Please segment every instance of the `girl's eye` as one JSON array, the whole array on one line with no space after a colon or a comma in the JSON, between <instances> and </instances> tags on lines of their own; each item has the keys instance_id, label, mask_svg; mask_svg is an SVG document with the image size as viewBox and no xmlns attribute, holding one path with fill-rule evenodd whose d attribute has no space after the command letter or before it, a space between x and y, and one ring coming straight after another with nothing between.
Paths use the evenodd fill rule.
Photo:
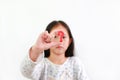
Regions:
<instances>
[{"instance_id":1,"label":"girl's eye","mask_svg":"<svg viewBox=\"0 0 120 80\"><path fill-rule=\"evenodd\" d=\"M63 39L67 37L63 36Z\"/></svg>"},{"instance_id":2,"label":"girl's eye","mask_svg":"<svg viewBox=\"0 0 120 80\"><path fill-rule=\"evenodd\" d=\"M61 37L64 39L67 37L65 36ZM57 38L59 36L54 36L54 38Z\"/></svg>"},{"instance_id":3,"label":"girl's eye","mask_svg":"<svg viewBox=\"0 0 120 80\"><path fill-rule=\"evenodd\" d=\"M54 38L57 38L57 36L54 36Z\"/></svg>"}]
</instances>

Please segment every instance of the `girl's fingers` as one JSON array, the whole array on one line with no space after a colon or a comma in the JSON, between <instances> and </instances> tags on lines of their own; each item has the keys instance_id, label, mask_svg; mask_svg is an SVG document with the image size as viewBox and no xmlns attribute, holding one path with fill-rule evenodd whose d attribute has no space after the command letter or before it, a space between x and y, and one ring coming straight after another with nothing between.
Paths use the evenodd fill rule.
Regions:
<instances>
[{"instance_id":1,"label":"girl's fingers","mask_svg":"<svg viewBox=\"0 0 120 80\"><path fill-rule=\"evenodd\" d=\"M46 41L44 42L50 43L52 40L52 35L51 35L48 33L46 33L45 36L44 40Z\"/></svg>"},{"instance_id":2,"label":"girl's fingers","mask_svg":"<svg viewBox=\"0 0 120 80\"><path fill-rule=\"evenodd\" d=\"M57 46L61 44L57 42L52 42L47 44L46 45L46 46L48 49L54 46Z\"/></svg>"},{"instance_id":3,"label":"girl's fingers","mask_svg":"<svg viewBox=\"0 0 120 80\"><path fill-rule=\"evenodd\" d=\"M54 46L60 45L60 43L56 41L54 37L55 37L56 33L56 32L53 34L49 34L48 31L46 31L41 34L40 35L36 43L40 48L42 47L45 49L48 49ZM40 46L41 46L41 47L40 47Z\"/></svg>"}]
</instances>

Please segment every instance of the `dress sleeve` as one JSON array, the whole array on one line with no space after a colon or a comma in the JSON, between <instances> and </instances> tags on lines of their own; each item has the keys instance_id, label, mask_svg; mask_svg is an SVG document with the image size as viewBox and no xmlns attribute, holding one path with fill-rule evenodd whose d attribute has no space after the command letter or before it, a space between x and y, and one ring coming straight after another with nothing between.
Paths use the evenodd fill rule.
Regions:
<instances>
[{"instance_id":1,"label":"dress sleeve","mask_svg":"<svg viewBox=\"0 0 120 80\"><path fill-rule=\"evenodd\" d=\"M88 76L87 76L83 63L81 66L81 70L78 75L79 79L77 80L89 80Z\"/></svg>"},{"instance_id":2,"label":"dress sleeve","mask_svg":"<svg viewBox=\"0 0 120 80\"><path fill-rule=\"evenodd\" d=\"M76 60L75 64L76 62L76 68L78 72L78 79L76 80L91 80L87 77L89 76L87 75L83 64L79 58L77 56L75 62Z\"/></svg>"},{"instance_id":3,"label":"dress sleeve","mask_svg":"<svg viewBox=\"0 0 120 80\"><path fill-rule=\"evenodd\" d=\"M34 62L30 59L29 55L30 54L26 55L22 62L20 68L20 72L21 70L22 75L30 79L32 79L32 74L34 70L34 67L38 64L41 59L43 59L43 55L40 55L37 60L38 61Z\"/></svg>"}]
</instances>

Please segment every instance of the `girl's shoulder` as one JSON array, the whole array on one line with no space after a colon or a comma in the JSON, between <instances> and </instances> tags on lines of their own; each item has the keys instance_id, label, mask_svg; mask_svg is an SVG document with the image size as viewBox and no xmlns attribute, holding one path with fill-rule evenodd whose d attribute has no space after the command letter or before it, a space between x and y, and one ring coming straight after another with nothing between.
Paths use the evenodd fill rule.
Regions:
<instances>
[{"instance_id":1,"label":"girl's shoulder","mask_svg":"<svg viewBox=\"0 0 120 80\"><path fill-rule=\"evenodd\" d=\"M71 57L69 57L69 61L73 64L76 65L80 65L78 66L82 65L82 63L79 57L75 56Z\"/></svg>"},{"instance_id":2,"label":"girl's shoulder","mask_svg":"<svg viewBox=\"0 0 120 80\"><path fill-rule=\"evenodd\" d=\"M83 64L79 57L73 56L75 57L70 57L69 61L71 61L69 63L73 69L75 71L73 72L78 72L82 70Z\"/></svg>"}]
</instances>

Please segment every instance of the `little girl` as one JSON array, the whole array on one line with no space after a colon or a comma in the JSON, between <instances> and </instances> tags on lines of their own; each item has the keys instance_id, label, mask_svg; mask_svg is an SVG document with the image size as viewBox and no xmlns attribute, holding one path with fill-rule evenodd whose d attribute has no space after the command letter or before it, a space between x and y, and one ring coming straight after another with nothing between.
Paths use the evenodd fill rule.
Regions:
<instances>
[{"instance_id":1,"label":"little girl","mask_svg":"<svg viewBox=\"0 0 120 80\"><path fill-rule=\"evenodd\" d=\"M37 40L35 44L30 48L29 53L25 58L22 63L21 67L21 71L24 76L31 79L32 80L88 80L88 78L86 74L82 64L79 59L79 58L74 56L74 40L68 25L65 22L61 21L52 21L47 27L45 32L41 33Z\"/></svg>"}]
</instances>

